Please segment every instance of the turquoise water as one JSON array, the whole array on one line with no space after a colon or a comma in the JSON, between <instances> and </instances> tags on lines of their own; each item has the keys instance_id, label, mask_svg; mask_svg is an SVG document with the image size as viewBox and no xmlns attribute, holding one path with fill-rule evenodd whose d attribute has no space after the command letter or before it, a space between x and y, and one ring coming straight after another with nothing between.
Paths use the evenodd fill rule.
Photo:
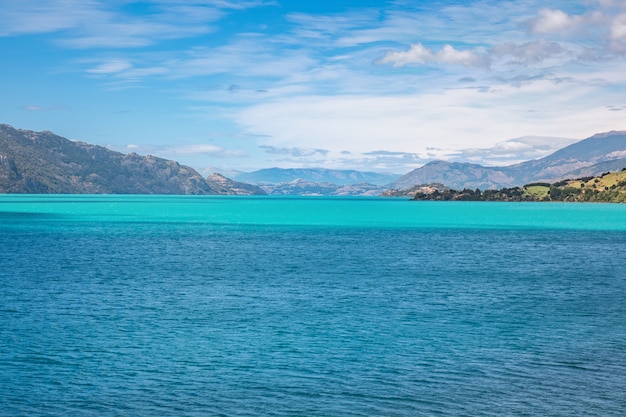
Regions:
<instances>
[{"instance_id":1,"label":"turquoise water","mask_svg":"<svg viewBox=\"0 0 626 417\"><path fill-rule=\"evenodd\" d=\"M385 228L543 228L550 229L626 231L626 206L616 204L584 204L552 203L548 204L464 202L460 203L440 202L409 202L403 199L365 198L280 197L186 196L117 196L101 195L77 196L5 195L0 198L0 214L9 219L13 218L28 219L32 221L55 219L55 226L64 220L84 226L86 222L102 223L129 222L207 224L229 226L308 226ZM19 221L19 227L27 227L28 223Z\"/></svg>"},{"instance_id":2,"label":"turquoise water","mask_svg":"<svg viewBox=\"0 0 626 417\"><path fill-rule=\"evenodd\" d=\"M0 415L15 416L422 416L622 416L626 414L626 216L626 205L584 204L416 202L377 198L324 198L117 196L11 196L0 196Z\"/></svg>"}]
</instances>

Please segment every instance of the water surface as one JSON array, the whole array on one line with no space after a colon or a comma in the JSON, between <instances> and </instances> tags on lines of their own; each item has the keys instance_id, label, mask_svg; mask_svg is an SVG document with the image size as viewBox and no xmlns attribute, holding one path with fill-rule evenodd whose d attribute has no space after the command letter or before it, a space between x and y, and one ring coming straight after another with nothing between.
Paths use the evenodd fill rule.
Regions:
<instances>
[{"instance_id":1,"label":"water surface","mask_svg":"<svg viewBox=\"0 0 626 417\"><path fill-rule=\"evenodd\" d=\"M626 239L626 206L601 204L480 203L422 202L368 198L179 197L147 196L0 196L0 401L3 416L215 416L507 416L621 416L626 414Z\"/></svg>"}]
</instances>

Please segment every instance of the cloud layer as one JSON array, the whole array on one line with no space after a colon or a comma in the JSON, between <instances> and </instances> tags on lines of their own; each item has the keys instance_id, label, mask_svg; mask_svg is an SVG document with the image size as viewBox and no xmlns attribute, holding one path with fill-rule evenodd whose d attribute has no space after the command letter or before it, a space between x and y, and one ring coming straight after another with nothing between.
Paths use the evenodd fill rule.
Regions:
<instances>
[{"instance_id":1,"label":"cloud layer","mask_svg":"<svg viewBox=\"0 0 626 417\"><path fill-rule=\"evenodd\" d=\"M154 0L149 2L89 0L0 1L0 15L4 16L0 40L21 41L36 36L56 62L45 74L59 74L92 98L99 115L112 126L122 120L141 142L137 146L184 159L205 157L206 164L258 168L269 165L302 166L317 164L338 167L405 171L436 158L493 164L543 156L561 142L550 137L583 138L601 131L626 129L623 114L626 85L626 4L620 0L540 1L477 0L460 4L433 2L419 3L391 1L367 2L365 6L321 5L314 10L302 3L274 1L180 0ZM61 104L33 94L35 105L21 104L21 110L73 109L65 122L89 117L80 99ZM81 138L88 141L91 131L87 125ZM119 137L118 147L134 138ZM119 118L106 120L105 110ZM222 136L206 133L222 129ZM507 140L531 136L541 139Z\"/></svg>"}]
</instances>

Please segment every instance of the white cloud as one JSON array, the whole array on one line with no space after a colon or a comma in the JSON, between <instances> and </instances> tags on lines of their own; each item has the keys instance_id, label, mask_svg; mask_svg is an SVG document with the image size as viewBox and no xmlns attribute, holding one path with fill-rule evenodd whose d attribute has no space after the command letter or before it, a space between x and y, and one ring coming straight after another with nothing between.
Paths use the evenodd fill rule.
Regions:
<instances>
[{"instance_id":1,"label":"white cloud","mask_svg":"<svg viewBox=\"0 0 626 417\"><path fill-rule=\"evenodd\" d=\"M623 13L616 16L612 23L611 28L610 35L611 39L616 40L620 40L626 38L626 13Z\"/></svg>"},{"instance_id":2,"label":"white cloud","mask_svg":"<svg viewBox=\"0 0 626 417\"><path fill-rule=\"evenodd\" d=\"M544 157L562 148L580 140L580 138L575 139L554 137L526 136L499 142L490 147L482 148L471 148L459 150L453 159L457 161L468 162L474 162L486 165L497 166L509 165L530 160Z\"/></svg>"},{"instance_id":3,"label":"white cloud","mask_svg":"<svg viewBox=\"0 0 626 417\"><path fill-rule=\"evenodd\" d=\"M191 144L174 147L169 147L161 150L160 153L167 155L195 155L199 154L208 155L213 157L230 158L246 156L245 152L238 150L226 149L220 146L208 144Z\"/></svg>"},{"instance_id":4,"label":"white cloud","mask_svg":"<svg viewBox=\"0 0 626 417\"><path fill-rule=\"evenodd\" d=\"M51 111L62 110L66 109L66 107L61 105L45 106L35 105L30 104L32 105L26 105L21 108L24 110L34 112L44 112Z\"/></svg>"},{"instance_id":5,"label":"white cloud","mask_svg":"<svg viewBox=\"0 0 626 417\"><path fill-rule=\"evenodd\" d=\"M94 74L112 74L121 72L132 68L132 64L130 62L123 60L112 60L101 64L93 68L86 70L86 72Z\"/></svg>"},{"instance_id":6,"label":"white cloud","mask_svg":"<svg viewBox=\"0 0 626 417\"><path fill-rule=\"evenodd\" d=\"M486 59L478 54L470 51L461 51L456 49L450 45L445 45L436 55L437 61L442 63L453 64L459 64L469 66L477 66L482 67L489 65Z\"/></svg>"},{"instance_id":7,"label":"white cloud","mask_svg":"<svg viewBox=\"0 0 626 417\"><path fill-rule=\"evenodd\" d=\"M194 4L198 6L210 6L222 9L232 9L241 10L251 8L266 6L277 6L280 4L276 1L258 0L232 0L234 1L223 0L157 0L158 3L171 4L183 4L185 5Z\"/></svg>"},{"instance_id":8,"label":"white cloud","mask_svg":"<svg viewBox=\"0 0 626 417\"><path fill-rule=\"evenodd\" d=\"M267 135L260 139L261 145L279 148L306 147L327 149L329 163L340 159L356 161L364 155L379 150L382 143L388 152L411 153L423 159L434 158L452 159L463 149L494 148L488 153L483 153L486 162L503 161L517 150L532 157L546 149L532 143L533 150L523 147L524 142L496 144L513 135L553 136L581 139L625 124L619 112L613 111L606 107L606 101L623 102L618 91L597 96L598 86L590 79L555 82L548 79L538 79L516 86L504 84L492 85L487 93L472 89L451 89L413 95L379 96L357 95L327 96L311 96L276 100L256 104L233 114L235 121L249 132ZM603 75L610 78L616 75L610 71ZM351 155L341 153L350 149Z\"/></svg>"},{"instance_id":9,"label":"white cloud","mask_svg":"<svg viewBox=\"0 0 626 417\"><path fill-rule=\"evenodd\" d=\"M479 54L471 51L464 51L458 50L450 45L446 45L440 50L437 53L419 43L410 46L408 51L401 52L395 51L387 53L383 58L378 61L379 64L392 64L396 67L403 66L410 64L429 64L429 63L461 65L473 67L484 67L488 66L488 60Z\"/></svg>"},{"instance_id":10,"label":"white cloud","mask_svg":"<svg viewBox=\"0 0 626 417\"><path fill-rule=\"evenodd\" d=\"M296 25L292 32L295 36L310 39L319 39L329 37L336 37L348 31L359 30L375 23L378 19L378 13L369 11L355 13L346 13L338 15L313 15L302 13L290 13L285 18Z\"/></svg>"},{"instance_id":11,"label":"white cloud","mask_svg":"<svg viewBox=\"0 0 626 417\"><path fill-rule=\"evenodd\" d=\"M155 22L138 19L125 19L121 17L119 22L112 19L95 22L89 25L84 25L76 29L71 36L63 36L54 41L65 47L82 49L91 48L134 48L152 45L161 40L198 36L212 31L208 26L200 24L179 25L178 23L166 21L162 22Z\"/></svg>"},{"instance_id":12,"label":"white cloud","mask_svg":"<svg viewBox=\"0 0 626 417\"><path fill-rule=\"evenodd\" d=\"M114 3L101 0L20 0L20 1L0 1L0 14L3 18L3 24L0 28L0 36L14 36L22 34L56 33L52 40L62 46L72 48L101 48L105 47L128 48L142 47L155 44L162 40L194 37L212 32L214 28L210 26L224 16L227 10L238 10L275 4L274 2L248 1L241 2L196 0L186 1L171 0L146 3L151 11L141 16L125 13Z\"/></svg>"},{"instance_id":13,"label":"white cloud","mask_svg":"<svg viewBox=\"0 0 626 417\"><path fill-rule=\"evenodd\" d=\"M582 23L582 16L572 16L560 10L554 10L545 8L540 10L536 19L531 24L531 31L535 33L551 33L568 31Z\"/></svg>"},{"instance_id":14,"label":"white cloud","mask_svg":"<svg viewBox=\"0 0 626 417\"><path fill-rule=\"evenodd\" d=\"M622 9L626 10L626 3L622 3L607 1L599 1L600 9L589 9L586 13L578 15L570 15L561 10L543 9L539 11L536 17L529 22L530 34L561 37L569 39L571 45L578 45L578 57L585 60L604 60L618 58L626 53L626 13L618 11Z\"/></svg>"},{"instance_id":15,"label":"white cloud","mask_svg":"<svg viewBox=\"0 0 626 417\"><path fill-rule=\"evenodd\" d=\"M522 65L537 64L552 58L565 55L567 51L558 43L554 42L550 42L542 39L538 41L528 42L522 44L510 42L495 46L490 52L491 56L494 58L506 60L510 64L518 64Z\"/></svg>"},{"instance_id":16,"label":"white cloud","mask_svg":"<svg viewBox=\"0 0 626 417\"><path fill-rule=\"evenodd\" d=\"M32 34L47 33L70 29L80 26L82 22L91 22L103 14L96 1L84 0L69 0L63 1L47 0L29 0L13 1L8 0L0 2L0 16L2 16L2 25L0 25L0 36L14 36L24 34Z\"/></svg>"},{"instance_id":17,"label":"white cloud","mask_svg":"<svg viewBox=\"0 0 626 417\"><path fill-rule=\"evenodd\" d=\"M326 156L330 151L324 149L310 148L295 147L287 148L279 148L272 146L266 145L262 145L261 148L267 153L271 154L288 155L294 157L310 157L318 154L322 156Z\"/></svg>"}]
</instances>

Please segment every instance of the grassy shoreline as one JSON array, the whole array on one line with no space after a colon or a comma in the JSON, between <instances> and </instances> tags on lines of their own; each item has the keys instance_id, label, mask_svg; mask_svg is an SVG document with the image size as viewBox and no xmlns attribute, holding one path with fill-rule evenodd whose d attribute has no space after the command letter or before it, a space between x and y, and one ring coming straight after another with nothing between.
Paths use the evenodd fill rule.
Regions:
<instances>
[{"instance_id":1,"label":"grassy shoreline","mask_svg":"<svg viewBox=\"0 0 626 417\"><path fill-rule=\"evenodd\" d=\"M413 200L440 201L484 201L547 202L553 201L560 202L593 202L626 203L626 167L618 172L608 172L596 177L587 177L575 179L568 179L553 183L531 183L520 187L504 188L497 190L472 190L468 189L458 190L451 189L440 184L433 184L417 186L402 193L411 196Z\"/></svg>"}]
</instances>

